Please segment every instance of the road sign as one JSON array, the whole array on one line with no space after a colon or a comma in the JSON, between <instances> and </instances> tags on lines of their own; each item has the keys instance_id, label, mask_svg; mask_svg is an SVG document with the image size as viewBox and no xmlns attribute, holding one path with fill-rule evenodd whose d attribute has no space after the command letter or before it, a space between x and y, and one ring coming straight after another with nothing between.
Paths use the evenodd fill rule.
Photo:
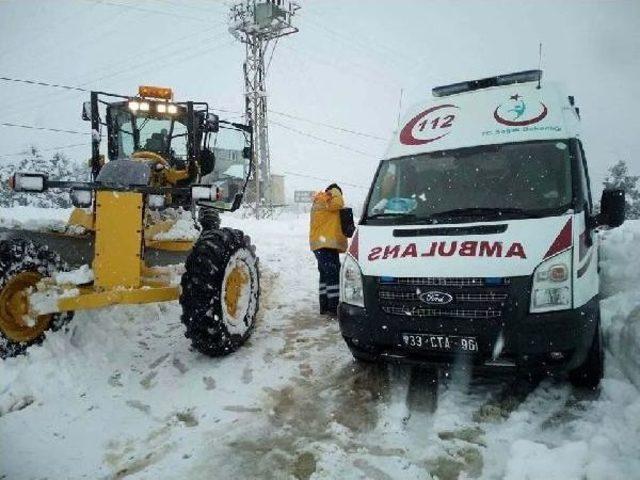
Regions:
<instances>
[{"instance_id":1,"label":"road sign","mask_svg":"<svg viewBox=\"0 0 640 480\"><path fill-rule=\"evenodd\" d=\"M316 192L312 191L294 191L294 202L297 203L312 203L313 201L313 196L314 196Z\"/></svg>"}]
</instances>

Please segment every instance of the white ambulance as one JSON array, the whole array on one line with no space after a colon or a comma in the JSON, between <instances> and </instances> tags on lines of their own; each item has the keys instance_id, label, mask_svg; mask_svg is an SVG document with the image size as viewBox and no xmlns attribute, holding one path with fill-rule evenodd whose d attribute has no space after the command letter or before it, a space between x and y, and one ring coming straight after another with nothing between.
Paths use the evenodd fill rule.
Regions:
<instances>
[{"instance_id":1,"label":"white ambulance","mask_svg":"<svg viewBox=\"0 0 640 480\"><path fill-rule=\"evenodd\" d=\"M619 226L624 220L624 191L604 191L599 215L594 213L586 159L579 132L580 114L573 97L563 93L559 85L541 81L542 71L533 70L433 88L431 100L413 108L402 122L378 168L364 210L341 271L340 331L356 359L367 361L382 359L440 365L463 361L479 369L512 369L525 374L568 374L573 384L595 388L603 373L603 350L600 322L598 260L598 228Z\"/></svg>"}]
</instances>

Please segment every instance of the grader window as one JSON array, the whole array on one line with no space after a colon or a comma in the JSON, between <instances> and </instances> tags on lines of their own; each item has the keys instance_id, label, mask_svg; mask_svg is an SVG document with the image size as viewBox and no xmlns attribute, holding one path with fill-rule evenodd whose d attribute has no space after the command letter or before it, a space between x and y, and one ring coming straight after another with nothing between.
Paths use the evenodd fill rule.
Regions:
<instances>
[{"instance_id":1,"label":"grader window","mask_svg":"<svg viewBox=\"0 0 640 480\"><path fill-rule=\"evenodd\" d=\"M170 163L177 161L184 161L188 159L188 133L187 128L180 117L164 118L158 115L140 111L132 112L124 105L122 106L112 107L116 130L115 134L119 159L128 158L137 151L151 151L165 156Z\"/></svg>"}]
</instances>

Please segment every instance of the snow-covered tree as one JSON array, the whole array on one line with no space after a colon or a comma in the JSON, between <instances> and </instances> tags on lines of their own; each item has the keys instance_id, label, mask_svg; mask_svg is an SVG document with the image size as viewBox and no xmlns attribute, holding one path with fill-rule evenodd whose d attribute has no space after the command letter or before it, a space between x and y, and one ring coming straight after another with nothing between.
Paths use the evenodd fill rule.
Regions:
<instances>
[{"instance_id":1,"label":"snow-covered tree","mask_svg":"<svg viewBox=\"0 0 640 480\"><path fill-rule=\"evenodd\" d=\"M16 172L35 172L47 174L51 179L60 180L88 180L89 166L79 164L61 153L55 153L51 158L45 158L36 147L31 147L23 159L18 162L7 165L0 165L0 206L7 207L22 205L31 205L41 207L47 207L62 208L71 206L69 195L58 190L54 190L39 194L15 193L8 188L8 181L11 175Z\"/></svg>"},{"instance_id":2,"label":"snow-covered tree","mask_svg":"<svg viewBox=\"0 0 640 480\"><path fill-rule=\"evenodd\" d=\"M625 191L626 199L626 219L636 219L640 218L640 192L638 189L638 182L640 176L629 175L628 167L625 161L621 160L608 169L608 174L604 181L605 188L620 188Z\"/></svg>"}]
</instances>

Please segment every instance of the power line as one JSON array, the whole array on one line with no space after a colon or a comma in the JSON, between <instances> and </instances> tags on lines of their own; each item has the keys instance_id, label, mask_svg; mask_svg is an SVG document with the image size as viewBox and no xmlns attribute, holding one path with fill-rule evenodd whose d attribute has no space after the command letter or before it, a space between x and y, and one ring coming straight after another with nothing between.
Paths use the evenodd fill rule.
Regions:
<instances>
[{"instance_id":1,"label":"power line","mask_svg":"<svg viewBox=\"0 0 640 480\"><path fill-rule=\"evenodd\" d=\"M0 126L11 127L44 131L49 131L59 133L65 133L81 135L91 135L91 133L85 132L81 132L73 130L69 130L53 128L32 126L32 125L17 124L5 122L0 122Z\"/></svg>"},{"instance_id":2,"label":"power line","mask_svg":"<svg viewBox=\"0 0 640 480\"><path fill-rule=\"evenodd\" d=\"M282 128L292 131L296 133L316 140L327 144L332 145L345 150L367 157L371 158L375 158L376 156L372 154L355 149L348 146L343 145L309 133L280 123L270 119L270 122Z\"/></svg>"},{"instance_id":3,"label":"power line","mask_svg":"<svg viewBox=\"0 0 640 480\"><path fill-rule=\"evenodd\" d=\"M378 136L367 133L357 131L333 125L304 118L297 116L282 112L276 111L269 109L269 113L273 113L279 115L293 119L328 128L342 132L369 138L386 142L388 139L383 138Z\"/></svg>"},{"instance_id":4,"label":"power line","mask_svg":"<svg viewBox=\"0 0 640 480\"><path fill-rule=\"evenodd\" d=\"M191 11L196 11L201 14L207 11L213 13L225 14L226 12L219 10L214 9L210 10L203 5L201 6L196 6L190 5L183 1L182 3L176 3L169 0L155 0L155 2L162 3L171 6L177 7L183 9L188 9ZM214 4L207 4L206 7L210 7L221 6L220 4ZM226 9L226 6L223 7Z\"/></svg>"},{"instance_id":5,"label":"power line","mask_svg":"<svg viewBox=\"0 0 640 480\"><path fill-rule=\"evenodd\" d=\"M331 145L366 157L375 158L375 156L373 155L326 139L280 123L275 121L271 120L272 123L280 127L294 132L301 135L314 139L323 143ZM0 122L0 126L19 128L60 133L65 133L81 135L91 135L91 133L72 130L61 129L45 127L39 127L31 125L17 124L6 122Z\"/></svg>"},{"instance_id":6,"label":"power line","mask_svg":"<svg viewBox=\"0 0 640 480\"><path fill-rule=\"evenodd\" d=\"M44 149L38 149L37 152L47 152L52 151L65 150L80 147L82 146L87 147L90 145L86 142L82 142L84 143L71 144L55 147ZM22 156L28 153L28 151L24 150L20 152L11 153L7 154L0 154L0 158L1 157Z\"/></svg>"},{"instance_id":7,"label":"power line","mask_svg":"<svg viewBox=\"0 0 640 480\"><path fill-rule=\"evenodd\" d=\"M43 37L38 35L34 35L30 33L26 41L22 41L18 40L17 45L16 43L7 45L3 45L3 49L0 53L0 58L4 57L10 52L17 50L16 46L17 48L19 45L23 49L25 45L29 45L35 41L40 41ZM54 22L50 21L48 27L55 29L59 29L64 26L69 20L78 15L79 11L80 10L74 9L70 14L66 15L61 19ZM33 57L29 59L33 62ZM43 50L49 50L47 47ZM95 8L94 4L91 9ZM25 31L29 31L26 28Z\"/></svg>"},{"instance_id":8,"label":"power line","mask_svg":"<svg viewBox=\"0 0 640 480\"><path fill-rule=\"evenodd\" d=\"M316 121L287 113L268 109L269 113L271 113L296 120L320 126L342 132L386 142L387 139L371 134L350 129L333 125L328 123ZM0 81L4 81L27 84L29 85L64 89L73 91L90 92L90 90L77 86L62 84L56 84L38 80L23 79L8 77L0 77ZM244 115L244 112L221 108L212 108L212 110L229 113ZM189 55L182 60L190 59Z\"/></svg>"},{"instance_id":9,"label":"power line","mask_svg":"<svg viewBox=\"0 0 640 480\"><path fill-rule=\"evenodd\" d=\"M174 12L159 10L151 9L144 7L105 0L86 0L93 3L100 4L134 10L147 13L151 13L161 15L169 16L173 18L182 18L205 23L210 23L210 21L202 17L197 17ZM225 23L223 22L216 22L219 23Z\"/></svg>"},{"instance_id":10,"label":"power line","mask_svg":"<svg viewBox=\"0 0 640 480\"><path fill-rule=\"evenodd\" d=\"M376 42L374 37L365 38L361 35L349 35L349 30L343 31L337 31L323 24L323 17L332 27L335 26L335 22L328 19L324 16L322 11L316 9L312 6L306 11L315 13L312 17L304 17L312 28L317 28L344 45L350 44L364 54L375 60L380 60L372 54L375 52L380 52L384 54L384 63L393 62L399 67L410 67L412 72L416 66L415 60L403 50L394 48L387 42Z\"/></svg>"},{"instance_id":11,"label":"power line","mask_svg":"<svg viewBox=\"0 0 640 480\"><path fill-rule=\"evenodd\" d=\"M107 78L111 80L115 77L125 74L129 74L133 71L140 70L145 71L146 67L157 63L185 51L182 46L177 50L151 59L145 62L123 68L120 70L113 71L100 77L87 81L77 86L67 86L67 90L90 91L82 88L82 87L102 80ZM167 65L172 66L183 62L203 53L207 50L219 48L226 46L235 42L231 41L225 43L216 45L212 47L205 45L196 50L195 54L184 57ZM167 45L203 34L201 32L195 32L168 43ZM63 100L63 98L57 98L54 100L49 99L48 101L42 102L36 99L33 104L46 105ZM20 104L16 102L10 105L9 111L13 111ZM222 35L212 36L211 40L220 38ZM164 45L156 48L158 49L163 48ZM22 109L25 106L20 105Z\"/></svg>"},{"instance_id":12,"label":"power line","mask_svg":"<svg viewBox=\"0 0 640 480\"><path fill-rule=\"evenodd\" d=\"M85 92L89 92L89 90L80 87L61 84L54 84L40 81L25 79L19 79L7 77L0 77L0 80L5 81L41 86L71 90Z\"/></svg>"},{"instance_id":13,"label":"power line","mask_svg":"<svg viewBox=\"0 0 640 480\"><path fill-rule=\"evenodd\" d=\"M378 71L364 65L360 65L350 61L348 67L345 65L340 65L335 62L335 59L332 61L325 60L311 51L302 51L288 44L282 47L292 53L297 57L299 63L309 65L309 62L314 62L323 66L334 69L343 75L349 75L353 77L358 77L368 84L372 83L376 83L387 88L391 87L395 89L401 86L400 83L384 80ZM302 73L306 70L300 70Z\"/></svg>"}]
</instances>

